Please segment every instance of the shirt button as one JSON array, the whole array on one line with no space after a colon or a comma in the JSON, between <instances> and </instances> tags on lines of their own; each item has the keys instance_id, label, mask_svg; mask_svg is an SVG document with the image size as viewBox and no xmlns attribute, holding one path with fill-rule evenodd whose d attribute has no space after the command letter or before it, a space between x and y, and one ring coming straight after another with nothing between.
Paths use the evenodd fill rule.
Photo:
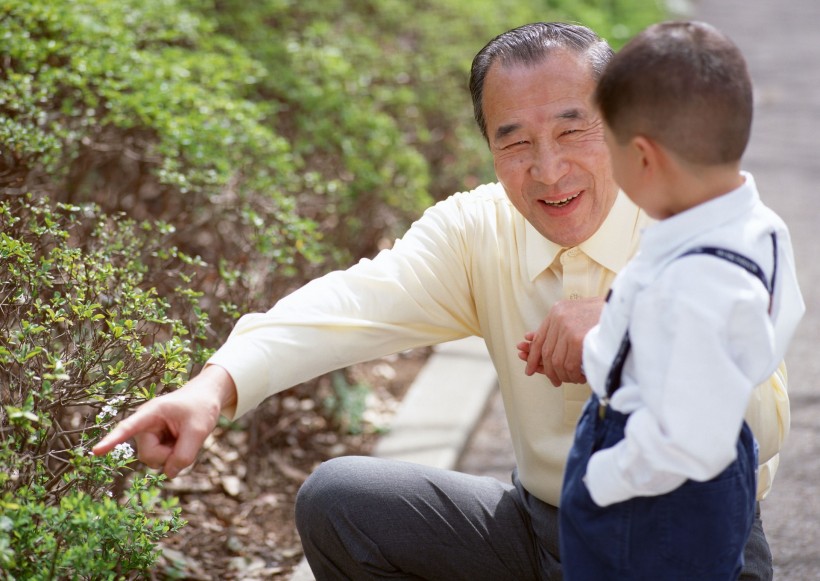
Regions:
<instances>
[{"instance_id":1,"label":"shirt button","mask_svg":"<svg viewBox=\"0 0 820 581\"><path fill-rule=\"evenodd\" d=\"M573 247L567 251L567 255L570 257L574 257L578 255L579 251L577 247Z\"/></svg>"},{"instance_id":2,"label":"shirt button","mask_svg":"<svg viewBox=\"0 0 820 581\"><path fill-rule=\"evenodd\" d=\"M572 300L577 300L581 298L579 293L575 292L571 292L573 293L570 293L569 298Z\"/></svg>"}]
</instances>

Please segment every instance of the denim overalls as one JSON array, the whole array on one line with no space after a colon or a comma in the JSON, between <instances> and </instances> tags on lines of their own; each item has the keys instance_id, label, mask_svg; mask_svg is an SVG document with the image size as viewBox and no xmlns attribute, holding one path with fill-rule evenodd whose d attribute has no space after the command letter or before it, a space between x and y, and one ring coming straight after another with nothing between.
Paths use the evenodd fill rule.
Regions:
<instances>
[{"instance_id":1,"label":"denim overalls","mask_svg":"<svg viewBox=\"0 0 820 581\"><path fill-rule=\"evenodd\" d=\"M592 499L583 480L591 454L610 447L623 439L628 416L607 405L609 397L620 387L623 365L631 347L627 331L606 380L607 397L602 400L594 393L587 403L577 426L564 477L560 506L560 538L562 567L565 581L643 580L648 581L736 581L742 569L744 548L753 524L756 500L757 445L748 425L744 422L736 444L737 458L723 472L705 483L689 480L673 491L662 495L637 497L605 507L599 507ZM772 296L775 277L773 272L770 284L758 265L744 256L722 248L700 247L681 255L708 254L733 262L759 278ZM776 270L776 238L772 233Z\"/></svg>"}]
</instances>

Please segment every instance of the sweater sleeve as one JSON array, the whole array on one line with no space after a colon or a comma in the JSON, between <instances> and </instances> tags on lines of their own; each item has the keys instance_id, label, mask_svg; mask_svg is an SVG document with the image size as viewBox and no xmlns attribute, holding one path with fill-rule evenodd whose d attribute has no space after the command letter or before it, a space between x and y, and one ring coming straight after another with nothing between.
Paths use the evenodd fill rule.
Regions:
<instances>
[{"instance_id":1,"label":"sweater sleeve","mask_svg":"<svg viewBox=\"0 0 820 581\"><path fill-rule=\"evenodd\" d=\"M270 395L332 370L404 350L451 340L478 333L475 309L470 291L469 252L464 229L470 226L458 198L453 197L430 208L391 249L382 251L373 260L365 259L345 271L335 271L313 281L282 299L268 312L245 315L239 320L225 344L207 362L225 367L237 386L238 401L234 417L244 414Z\"/></svg>"}]
</instances>

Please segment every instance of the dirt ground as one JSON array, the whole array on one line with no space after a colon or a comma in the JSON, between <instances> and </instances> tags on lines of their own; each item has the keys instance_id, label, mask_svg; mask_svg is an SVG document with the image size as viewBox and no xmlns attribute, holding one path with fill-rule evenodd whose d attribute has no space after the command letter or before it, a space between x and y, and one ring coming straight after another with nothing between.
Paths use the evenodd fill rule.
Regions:
<instances>
[{"instance_id":1,"label":"dirt ground","mask_svg":"<svg viewBox=\"0 0 820 581\"><path fill-rule=\"evenodd\" d=\"M272 397L236 424L220 426L207 441L202 453L193 467L165 485L166 490L179 498L183 518L189 522L181 532L161 543L162 554L155 572L155 579L179 578L203 580L258 579L287 579L303 555L293 519L294 500L299 486L317 465L328 458L352 454L368 454L395 412L402 397L429 355L429 350L415 350L349 368L344 376L348 384L369 386L367 390L338 393L332 386L341 376L323 377L316 385L298 387ZM335 396L337 402L344 397L350 417L340 418L325 405Z\"/></svg>"}]
</instances>

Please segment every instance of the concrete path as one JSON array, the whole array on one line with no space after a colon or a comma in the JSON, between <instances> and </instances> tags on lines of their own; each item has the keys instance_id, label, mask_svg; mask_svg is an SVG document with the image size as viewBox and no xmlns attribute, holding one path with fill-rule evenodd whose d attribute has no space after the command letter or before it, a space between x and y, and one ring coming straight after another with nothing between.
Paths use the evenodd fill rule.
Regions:
<instances>
[{"instance_id":1,"label":"concrete path","mask_svg":"<svg viewBox=\"0 0 820 581\"><path fill-rule=\"evenodd\" d=\"M746 55L756 89L755 121L750 145L743 166L754 174L764 200L784 218L792 232L801 285L807 302L807 313L787 357L792 416L790 430L773 490L763 505L763 519L775 560L776 581L820 581L820 353L820 190L820 0L792 0L783 3L766 0L701 0L692 4L692 17L712 23L732 37ZM507 482L514 460L499 396L494 393L485 416L464 453L458 468L467 472L494 476Z\"/></svg>"}]
</instances>

